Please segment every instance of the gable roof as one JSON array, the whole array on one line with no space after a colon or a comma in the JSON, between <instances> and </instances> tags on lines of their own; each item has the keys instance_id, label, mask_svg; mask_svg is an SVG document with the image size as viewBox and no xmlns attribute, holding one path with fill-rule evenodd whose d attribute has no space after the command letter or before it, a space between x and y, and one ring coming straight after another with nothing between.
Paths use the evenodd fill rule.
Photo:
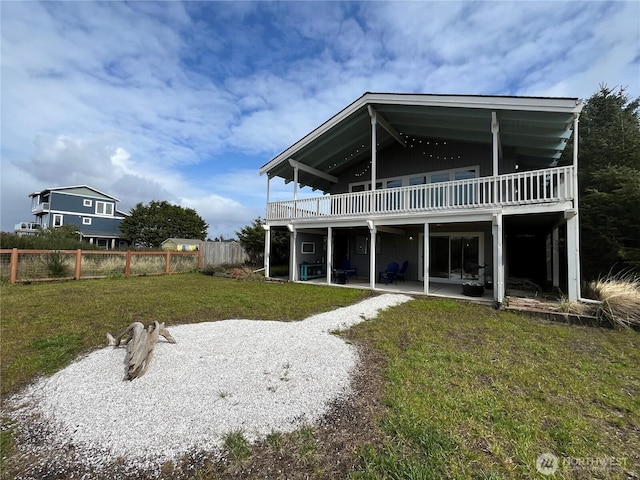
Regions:
<instances>
[{"instance_id":1,"label":"gable roof","mask_svg":"<svg viewBox=\"0 0 640 480\"><path fill-rule=\"evenodd\" d=\"M335 177L355 164L371 156L371 111L377 115L379 127L384 123L388 128L377 128L378 150L400 140L406 144L411 137L450 139L486 144L492 144L491 126L495 115L499 128L499 136L502 147L513 147L518 157L541 168L556 164L571 135L574 117L582 110L582 101L577 98L524 97L514 96L452 95L379 93L366 93L358 99L274 158L260 169L260 174L284 178L287 183L293 180L293 168L288 161L292 160L316 170L299 170L299 184L326 191L330 188L331 181L326 175Z\"/></svg>"},{"instance_id":2,"label":"gable roof","mask_svg":"<svg viewBox=\"0 0 640 480\"><path fill-rule=\"evenodd\" d=\"M119 199L96 189L87 185L77 185L75 186L53 187L47 188L41 191L35 192L29 195L29 197L33 197L38 195L42 195L51 192L62 192L74 195L81 195L88 196L99 197L112 200L119 203Z\"/></svg>"}]
</instances>

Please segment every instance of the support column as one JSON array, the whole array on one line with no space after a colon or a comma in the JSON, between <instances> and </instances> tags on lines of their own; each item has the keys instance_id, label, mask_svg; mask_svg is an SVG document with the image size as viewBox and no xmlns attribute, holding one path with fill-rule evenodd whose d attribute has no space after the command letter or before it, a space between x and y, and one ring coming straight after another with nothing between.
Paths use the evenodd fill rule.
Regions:
<instances>
[{"instance_id":1,"label":"support column","mask_svg":"<svg viewBox=\"0 0 640 480\"><path fill-rule=\"evenodd\" d=\"M579 248L578 215L576 214L567 219L567 244L566 248L567 252L567 269L568 297L569 301L578 301L581 295L580 290Z\"/></svg>"},{"instance_id":2,"label":"support column","mask_svg":"<svg viewBox=\"0 0 640 480\"><path fill-rule=\"evenodd\" d=\"M430 255L429 248L430 244L429 233L430 229L429 227L429 223L425 223L424 226L423 249L423 282L424 292L427 296L429 293L429 267L430 269L429 260Z\"/></svg>"},{"instance_id":3,"label":"support column","mask_svg":"<svg viewBox=\"0 0 640 480\"><path fill-rule=\"evenodd\" d=\"M499 164L499 125L496 112L492 112L491 133L492 131L492 174L494 178L493 185L493 194L492 203L497 204L499 200L498 195L498 186Z\"/></svg>"},{"instance_id":4,"label":"support column","mask_svg":"<svg viewBox=\"0 0 640 480\"><path fill-rule=\"evenodd\" d=\"M374 191L376 190L377 176L377 120L376 113L370 110L371 122L371 152L372 150L371 157L371 190Z\"/></svg>"},{"instance_id":5,"label":"support column","mask_svg":"<svg viewBox=\"0 0 640 480\"><path fill-rule=\"evenodd\" d=\"M501 212L494 215L492 228L493 246L493 263L494 299L499 306L504 302L505 288L505 283L503 245L503 216Z\"/></svg>"},{"instance_id":6,"label":"support column","mask_svg":"<svg viewBox=\"0 0 640 480\"><path fill-rule=\"evenodd\" d=\"M294 167L294 178L293 183L294 181L294 188L293 197L294 203L297 199L298 181L299 174L299 170L298 167Z\"/></svg>"},{"instance_id":7,"label":"support column","mask_svg":"<svg viewBox=\"0 0 640 480\"><path fill-rule=\"evenodd\" d=\"M297 251L296 247L297 243L297 231L293 225L289 224L288 228L290 232L290 254L291 262L290 273L290 277L292 281L297 281L299 274L297 262Z\"/></svg>"},{"instance_id":8,"label":"support column","mask_svg":"<svg viewBox=\"0 0 640 480\"><path fill-rule=\"evenodd\" d=\"M265 278L270 278L270 260L271 242L270 225L263 225L263 229L265 230L265 241L264 260Z\"/></svg>"},{"instance_id":9,"label":"support column","mask_svg":"<svg viewBox=\"0 0 640 480\"><path fill-rule=\"evenodd\" d=\"M569 256L569 249L573 247L575 256L574 263L575 261L574 271L570 271L568 276L575 275L574 298L571 297L571 281L569 281L569 301L577 301L581 296L581 275L580 252L579 206L578 163L578 136L579 114L574 114L574 123L573 161L573 180L575 217L567 222L567 251ZM569 244L570 229L575 237Z\"/></svg>"},{"instance_id":10,"label":"support column","mask_svg":"<svg viewBox=\"0 0 640 480\"><path fill-rule=\"evenodd\" d=\"M367 223L369 228L370 234L370 246L369 250L370 262L370 288L373 290L376 286L376 235L377 231L373 221L368 219Z\"/></svg>"},{"instance_id":11,"label":"support column","mask_svg":"<svg viewBox=\"0 0 640 480\"><path fill-rule=\"evenodd\" d=\"M333 237L332 228L330 225L327 229L327 249L326 256L327 254L326 263L326 276L327 284L331 284L332 279L333 267Z\"/></svg>"},{"instance_id":12,"label":"support column","mask_svg":"<svg viewBox=\"0 0 640 480\"><path fill-rule=\"evenodd\" d=\"M552 231L551 242L552 240L552 283L553 287L560 287L560 264L559 255L560 251L559 246L559 229L555 226Z\"/></svg>"}]
</instances>

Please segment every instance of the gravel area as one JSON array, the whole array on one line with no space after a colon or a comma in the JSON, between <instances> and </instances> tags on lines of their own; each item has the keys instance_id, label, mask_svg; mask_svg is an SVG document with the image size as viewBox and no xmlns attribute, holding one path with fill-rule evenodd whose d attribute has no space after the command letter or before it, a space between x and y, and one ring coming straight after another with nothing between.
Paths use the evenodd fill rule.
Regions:
<instances>
[{"instance_id":1,"label":"gravel area","mask_svg":"<svg viewBox=\"0 0 640 480\"><path fill-rule=\"evenodd\" d=\"M79 462L91 470L98 471L118 461L129 469L155 470L168 461L176 461L193 452L219 451L226 435L239 430L250 441L260 440L273 431L289 432L317 421L327 412L330 404L349 395L351 378L359 360L356 349L331 332L344 329L377 315L378 311L410 300L409 296L386 294L365 300L357 304L314 316L299 322L232 320L166 327L178 343L170 345L161 337L154 351L154 356L146 375L132 381L123 381L125 349L109 347L91 353L51 377L40 380L9 400L9 417L16 421L16 430L24 432L28 442L20 447L23 454L47 460L49 467L71 461Z\"/></svg>"}]
</instances>

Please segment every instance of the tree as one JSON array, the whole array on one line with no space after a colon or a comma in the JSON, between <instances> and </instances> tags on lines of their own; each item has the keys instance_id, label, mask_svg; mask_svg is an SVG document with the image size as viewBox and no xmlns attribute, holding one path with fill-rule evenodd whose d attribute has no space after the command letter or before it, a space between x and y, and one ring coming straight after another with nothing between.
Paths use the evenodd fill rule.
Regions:
<instances>
[{"instance_id":1,"label":"tree","mask_svg":"<svg viewBox=\"0 0 640 480\"><path fill-rule=\"evenodd\" d=\"M616 90L601 85L599 90L587 101L580 117L579 142L579 187L581 235L581 251L583 278L589 280L616 270L640 267L640 118L639 114L640 98L630 101L623 88ZM573 154L570 147L566 155Z\"/></svg>"},{"instance_id":2,"label":"tree","mask_svg":"<svg viewBox=\"0 0 640 480\"><path fill-rule=\"evenodd\" d=\"M169 238L183 238L205 240L207 232L208 225L197 213L194 209L172 205L165 201L152 201L146 206L139 202L131 211L128 216L120 223L120 230L123 237L135 245L151 248L160 248L162 242Z\"/></svg>"},{"instance_id":3,"label":"tree","mask_svg":"<svg viewBox=\"0 0 640 480\"><path fill-rule=\"evenodd\" d=\"M265 239L264 220L259 217L250 224L244 227L239 231L235 232L239 241L250 258L250 261L255 264L263 263L264 257ZM285 262L289 254L289 236L287 232L275 230L271 230L271 261L275 264L279 264Z\"/></svg>"}]
</instances>

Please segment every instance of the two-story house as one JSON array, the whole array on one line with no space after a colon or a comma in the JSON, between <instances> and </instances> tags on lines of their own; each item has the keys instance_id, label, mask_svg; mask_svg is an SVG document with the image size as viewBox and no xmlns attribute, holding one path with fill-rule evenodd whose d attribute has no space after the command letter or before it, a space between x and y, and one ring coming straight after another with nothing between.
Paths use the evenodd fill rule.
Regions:
<instances>
[{"instance_id":1,"label":"two-story house","mask_svg":"<svg viewBox=\"0 0 640 480\"><path fill-rule=\"evenodd\" d=\"M366 93L263 166L259 173L267 175L265 270L269 276L270 230L287 228L291 237L290 279L335 282L335 272L348 260L348 268L364 278L371 289L385 288L380 274L392 262L409 265L403 276L419 293L430 294L438 285L477 284L486 286L485 294L501 305L508 285L518 282L559 288L573 301L580 297L577 173L577 126L583 102L576 98ZM277 177L293 184L291 200L271 202L269 198L270 179ZM319 195L301 198L299 187L311 187ZM573 153L566 162L561 155L568 142L573 142Z\"/></svg>"},{"instance_id":2,"label":"two-story house","mask_svg":"<svg viewBox=\"0 0 640 480\"><path fill-rule=\"evenodd\" d=\"M32 201L31 211L35 218L35 222L26 222L16 225L16 231L21 227L27 226L34 231L66 225L73 225L77 227L83 241L108 249L112 249L127 246L128 242L120 237L119 224L128 214L117 210L118 199L86 185L50 188L29 195Z\"/></svg>"}]
</instances>

